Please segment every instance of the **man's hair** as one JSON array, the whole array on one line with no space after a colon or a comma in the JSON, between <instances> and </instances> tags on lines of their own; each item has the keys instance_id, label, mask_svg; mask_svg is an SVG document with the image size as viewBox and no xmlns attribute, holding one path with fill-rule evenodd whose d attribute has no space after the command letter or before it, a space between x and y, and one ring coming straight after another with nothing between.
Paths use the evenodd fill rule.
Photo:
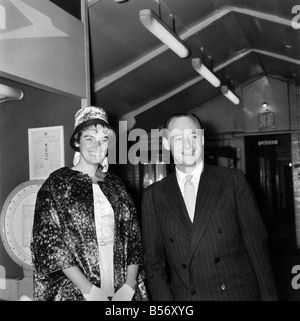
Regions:
<instances>
[{"instance_id":1,"label":"man's hair","mask_svg":"<svg viewBox=\"0 0 300 321\"><path fill-rule=\"evenodd\" d=\"M165 121L163 129L168 129L169 124L172 119L181 117L185 117L194 118L196 120L200 127L200 129L203 129L201 122L197 115L196 115L192 113L177 113L179 114L175 114L170 117Z\"/></svg>"}]
</instances>

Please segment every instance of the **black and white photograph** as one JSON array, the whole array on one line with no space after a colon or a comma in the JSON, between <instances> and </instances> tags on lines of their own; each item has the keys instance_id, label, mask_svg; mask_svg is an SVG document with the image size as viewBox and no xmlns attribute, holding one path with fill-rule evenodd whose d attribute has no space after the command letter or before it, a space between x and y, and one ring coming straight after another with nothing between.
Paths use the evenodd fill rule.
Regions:
<instances>
[{"instance_id":1,"label":"black and white photograph","mask_svg":"<svg viewBox=\"0 0 300 321\"><path fill-rule=\"evenodd\" d=\"M201 303L212 302L300 301L300 2L295 0L0 0L0 303L15 301L101 301L99 316L130 319L163 316L201 317Z\"/></svg>"}]
</instances>

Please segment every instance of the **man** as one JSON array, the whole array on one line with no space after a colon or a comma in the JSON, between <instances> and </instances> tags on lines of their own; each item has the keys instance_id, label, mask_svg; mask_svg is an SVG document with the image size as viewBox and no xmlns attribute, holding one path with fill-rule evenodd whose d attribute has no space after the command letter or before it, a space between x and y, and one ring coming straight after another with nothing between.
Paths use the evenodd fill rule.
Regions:
<instances>
[{"instance_id":1,"label":"man","mask_svg":"<svg viewBox=\"0 0 300 321\"><path fill-rule=\"evenodd\" d=\"M204 164L204 133L199 120L192 114L180 114L172 116L166 123L166 132L163 138L164 147L170 150L175 164L175 171L163 179L151 185L144 191L142 203L142 218L144 253L144 261L147 281L152 299L156 301L167 300L195 301L204 300L219 300L277 300L277 297L266 245L267 237L252 191L243 174L240 170L225 168ZM189 196L192 190L194 197Z\"/></svg>"}]
</instances>

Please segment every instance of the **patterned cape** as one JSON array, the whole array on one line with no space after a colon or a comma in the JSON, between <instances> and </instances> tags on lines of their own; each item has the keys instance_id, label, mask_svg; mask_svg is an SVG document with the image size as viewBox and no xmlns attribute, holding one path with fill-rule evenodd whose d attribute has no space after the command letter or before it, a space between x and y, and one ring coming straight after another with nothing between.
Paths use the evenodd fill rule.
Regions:
<instances>
[{"instance_id":1,"label":"patterned cape","mask_svg":"<svg viewBox=\"0 0 300 321\"><path fill-rule=\"evenodd\" d=\"M31 242L31 248L33 268L34 300L41 301L81 301L83 297L79 289L65 275L61 270L74 266L79 267L88 279L96 286L100 287L101 283L97 241L94 216L92 180L88 175L63 167L52 173L44 183L37 194ZM140 264L135 294L132 300L143 301L149 300L144 281L143 258L140 228L135 207L131 198L127 192L121 179L108 172L104 180L98 182L103 192L108 199L114 211L114 287L116 292L124 283L128 264Z\"/></svg>"}]
</instances>

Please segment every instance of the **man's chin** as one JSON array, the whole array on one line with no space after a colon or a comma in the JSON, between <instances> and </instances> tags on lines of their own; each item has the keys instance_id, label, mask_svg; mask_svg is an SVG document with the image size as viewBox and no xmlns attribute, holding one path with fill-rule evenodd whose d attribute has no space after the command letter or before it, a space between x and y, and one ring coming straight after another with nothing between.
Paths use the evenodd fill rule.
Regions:
<instances>
[{"instance_id":1,"label":"man's chin","mask_svg":"<svg viewBox=\"0 0 300 321\"><path fill-rule=\"evenodd\" d=\"M193 157L184 157L182 161L182 165L185 166L192 166L196 165L196 159Z\"/></svg>"},{"instance_id":2,"label":"man's chin","mask_svg":"<svg viewBox=\"0 0 300 321\"><path fill-rule=\"evenodd\" d=\"M184 167L192 167L196 165L196 161L195 160L191 161L193 160L183 160L183 161L175 163L175 164L180 165Z\"/></svg>"}]
</instances>

